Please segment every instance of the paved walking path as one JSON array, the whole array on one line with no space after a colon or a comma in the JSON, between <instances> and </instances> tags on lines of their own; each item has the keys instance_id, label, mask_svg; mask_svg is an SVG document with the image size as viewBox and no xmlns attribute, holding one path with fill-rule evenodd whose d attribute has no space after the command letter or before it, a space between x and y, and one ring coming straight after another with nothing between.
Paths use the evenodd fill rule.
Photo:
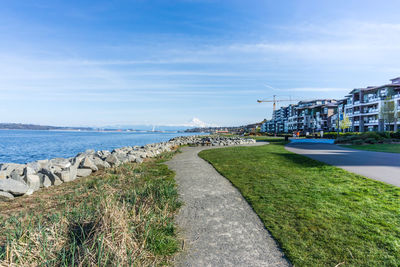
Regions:
<instances>
[{"instance_id":1,"label":"paved walking path","mask_svg":"<svg viewBox=\"0 0 400 267\"><path fill-rule=\"evenodd\" d=\"M400 154L392 153L366 151L360 150L350 149L331 144L311 144L300 143L296 144L290 144L286 146L286 149L292 152L306 156L329 164L334 165L349 171L355 173L377 180L385 182L400 187Z\"/></svg>"},{"instance_id":2,"label":"paved walking path","mask_svg":"<svg viewBox=\"0 0 400 267\"><path fill-rule=\"evenodd\" d=\"M178 189L184 204L177 217L177 222L183 233L185 241L185 250L177 257L177 266L290 266L274 240L264 227L261 221L236 188L234 188L228 180L222 176L209 164L197 156L198 152L209 147L186 147L182 149L183 153L178 154L166 164L176 172L176 178Z\"/></svg>"}]
</instances>

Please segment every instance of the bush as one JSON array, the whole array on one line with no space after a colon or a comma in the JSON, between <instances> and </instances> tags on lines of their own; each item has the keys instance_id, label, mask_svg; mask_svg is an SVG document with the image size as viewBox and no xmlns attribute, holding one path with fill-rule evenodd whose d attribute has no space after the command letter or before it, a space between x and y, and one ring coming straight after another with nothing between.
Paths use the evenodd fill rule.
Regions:
<instances>
[{"instance_id":1,"label":"bush","mask_svg":"<svg viewBox=\"0 0 400 267\"><path fill-rule=\"evenodd\" d=\"M357 140L353 140L352 143L354 145L362 145L364 143L363 140L359 139L355 139Z\"/></svg>"},{"instance_id":2,"label":"bush","mask_svg":"<svg viewBox=\"0 0 400 267\"><path fill-rule=\"evenodd\" d=\"M334 143L336 144L341 143L345 143L344 138L342 137L338 137L335 141Z\"/></svg>"},{"instance_id":3,"label":"bush","mask_svg":"<svg viewBox=\"0 0 400 267\"><path fill-rule=\"evenodd\" d=\"M375 132L364 132L359 135L359 139L360 138L364 140L372 138L376 140L376 141L385 139L384 134Z\"/></svg>"},{"instance_id":4,"label":"bush","mask_svg":"<svg viewBox=\"0 0 400 267\"><path fill-rule=\"evenodd\" d=\"M332 139L336 139L338 135L337 136L337 132L326 132L328 133L324 133L323 137L325 138Z\"/></svg>"},{"instance_id":5,"label":"bush","mask_svg":"<svg viewBox=\"0 0 400 267\"><path fill-rule=\"evenodd\" d=\"M396 131L398 132L391 132L390 134L390 138L396 139L400 139L400 131Z\"/></svg>"},{"instance_id":6,"label":"bush","mask_svg":"<svg viewBox=\"0 0 400 267\"><path fill-rule=\"evenodd\" d=\"M389 144L394 140L391 139L385 139L381 140L383 142L381 143Z\"/></svg>"},{"instance_id":7,"label":"bush","mask_svg":"<svg viewBox=\"0 0 400 267\"><path fill-rule=\"evenodd\" d=\"M363 139L363 136L354 135L352 136L347 136L346 138L351 141L361 139Z\"/></svg>"},{"instance_id":8,"label":"bush","mask_svg":"<svg viewBox=\"0 0 400 267\"><path fill-rule=\"evenodd\" d=\"M382 137L384 139L391 138L391 133L393 132L387 132L389 131L385 132L378 132L378 135Z\"/></svg>"},{"instance_id":9,"label":"bush","mask_svg":"<svg viewBox=\"0 0 400 267\"><path fill-rule=\"evenodd\" d=\"M379 141L373 138L368 138L364 140L364 142L370 144L374 144L378 142Z\"/></svg>"},{"instance_id":10,"label":"bush","mask_svg":"<svg viewBox=\"0 0 400 267\"><path fill-rule=\"evenodd\" d=\"M341 133L340 131L339 135L337 132L325 132L323 136L325 138L332 139L336 139L340 137L344 137L349 136L358 135L361 133L355 132L351 132Z\"/></svg>"}]
</instances>

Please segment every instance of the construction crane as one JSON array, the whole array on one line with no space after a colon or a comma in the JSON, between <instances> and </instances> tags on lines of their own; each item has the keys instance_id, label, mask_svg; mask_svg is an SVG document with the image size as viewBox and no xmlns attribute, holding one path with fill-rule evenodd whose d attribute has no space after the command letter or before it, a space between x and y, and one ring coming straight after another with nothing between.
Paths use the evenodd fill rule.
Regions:
<instances>
[{"instance_id":1,"label":"construction crane","mask_svg":"<svg viewBox=\"0 0 400 267\"><path fill-rule=\"evenodd\" d=\"M276 109L276 103L283 102L288 102L299 101L303 101L305 100L291 99L276 99L276 95L273 95L273 99L272 100L270 99L257 100L258 103L268 102L272 102L273 104L273 111L277 110Z\"/></svg>"}]
</instances>

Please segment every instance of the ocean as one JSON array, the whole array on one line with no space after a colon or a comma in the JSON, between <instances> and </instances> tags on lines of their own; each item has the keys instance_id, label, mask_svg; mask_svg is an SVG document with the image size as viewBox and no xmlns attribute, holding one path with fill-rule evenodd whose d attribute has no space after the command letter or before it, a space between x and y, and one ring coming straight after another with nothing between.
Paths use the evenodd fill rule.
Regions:
<instances>
[{"instance_id":1,"label":"ocean","mask_svg":"<svg viewBox=\"0 0 400 267\"><path fill-rule=\"evenodd\" d=\"M195 133L177 133L147 132L97 132L75 131L51 131L29 130L0 130L0 163L25 163L43 159L48 159L60 157L66 158L75 156L77 153L86 151L87 149L102 150L112 150L116 148L127 146L141 146L146 144L167 141L173 137L180 136L195 135Z\"/></svg>"}]
</instances>

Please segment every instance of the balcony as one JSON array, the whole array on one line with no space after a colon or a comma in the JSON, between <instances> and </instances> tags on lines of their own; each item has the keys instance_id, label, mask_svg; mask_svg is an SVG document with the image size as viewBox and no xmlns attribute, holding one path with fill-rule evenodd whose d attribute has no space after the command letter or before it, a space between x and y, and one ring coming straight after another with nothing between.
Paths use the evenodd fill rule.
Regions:
<instances>
[{"instance_id":1,"label":"balcony","mask_svg":"<svg viewBox=\"0 0 400 267\"><path fill-rule=\"evenodd\" d=\"M377 119L375 120L369 120L364 122L364 124L367 124L365 125L370 124L378 124L378 120Z\"/></svg>"},{"instance_id":2,"label":"balcony","mask_svg":"<svg viewBox=\"0 0 400 267\"><path fill-rule=\"evenodd\" d=\"M351 104L346 104L344 107L346 109L351 108L354 106Z\"/></svg>"},{"instance_id":3,"label":"balcony","mask_svg":"<svg viewBox=\"0 0 400 267\"><path fill-rule=\"evenodd\" d=\"M370 104L378 102L382 99L379 98L369 98L365 100L364 103L365 104Z\"/></svg>"},{"instance_id":4,"label":"balcony","mask_svg":"<svg viewBox=\"0 0 400 267\"><path fill-rule=\"evenodd\" d=\"M354 101L354 105L359 105L360 103L360 101Z\"/></svg>"},{"instance_id":5,"label":"balcony","mask_svg":"<svg viewBox=\"0 0 400 267\"><path fill-rule=\"evenodd\" d=\"M354 126L357 126L361 123L359 121L355 121L353 122Z\"/></svg>"},{"instance_id":6,"label":"balcony","mask_svg":"<svg viewBox=\"0 0 400 267\"><path fill-rule=\"evenodd\" d=\"M373 113L377 113L380 111L377 109L368 109L370 110L366 110L362 113L368 114Z\"/></svg>"},{"instance_id":7,"label":"balcony","mask_svg":"<svg viewBox=\"0 0 400 267\"><path fill-rule=\"evenodd\" d=\"M359 111L355 111L354 110L353 115L358 115L362 112Z\"/></svg>"}]
</instances>

